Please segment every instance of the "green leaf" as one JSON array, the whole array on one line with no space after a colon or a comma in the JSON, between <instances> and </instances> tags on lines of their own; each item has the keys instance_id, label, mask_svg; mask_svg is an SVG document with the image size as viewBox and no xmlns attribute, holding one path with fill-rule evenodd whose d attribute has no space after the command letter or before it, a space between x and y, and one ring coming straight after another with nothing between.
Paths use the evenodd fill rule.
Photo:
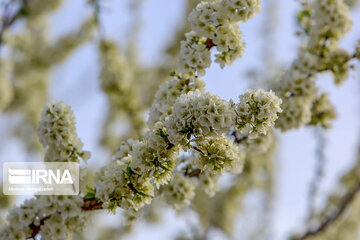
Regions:
<instances>
[{"instance_id":1,"label":"green leaf","mask_svg":"<svg viewBox=\"0 0 360 240\"><path fill-rule=\"evenodd\" d=\"M88 193L92 193L95 194L96 192L96 190L95 189L88 186L86 186L86 191L87 189Z\"/></svg>"},{"instance_id":2,"label":"green leaf","mask_svg":"<svg viewBox=\"0 0 360 240\"><path fill-rule=\"evenodd\" d=\"M87 193L84 197L84 199L94 199L95 197L95 193Z\"/></svg>"}]
</instances>

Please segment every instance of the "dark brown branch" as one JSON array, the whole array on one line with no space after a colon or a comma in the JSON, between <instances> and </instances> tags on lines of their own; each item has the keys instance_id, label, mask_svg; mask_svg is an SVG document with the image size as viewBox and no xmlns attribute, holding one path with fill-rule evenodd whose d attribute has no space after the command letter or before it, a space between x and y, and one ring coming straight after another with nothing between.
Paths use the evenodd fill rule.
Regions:
<instances>
[{"instance_id":1,"label":"dark brown branch","mask_svg":"<svg viewBox=\"0 0 360 240\"><path fill-rule=\"evenodd\" d=\"M233 131L231 134L231 136L235 137L234 138L234 142L238 144L242 143L243 141L247 140L248 136L243 136L245 137L239 138L237 136L236 131Z\"/></svg>"},{"instance_id":2,"label":"dark brown branch","mask_svg":"<svg viewBox=\"0 0 360 240\"><path fill-rule=\"evenodd\" d=\"M102 205L104 204L97 199L93 198L94 199L84 199L84 203L82 207L83 210L86 211L101 209L102 209Z\"/></svg>"},{"instance_id":3,"label":"dark brown branch","mask_svg":"<svg viewBox=\"0 0 360 240\"><path fill-rule=\"evenodd\" d=\"M201 170L197 168L189 172L187 168L184 175L188 177L197 177L201 174Z\"/></svg>"},{"instance_id":4,"label":"dark brown branch","mask_svg":"<svg viewBox=\"0 0 360 240\"><path fill-rule=\"evenodd\" d=\"M202 150L195 146L192 146L192 148L203 155L205 155L205 154Z\"/></svg>"},{"instance_id":5,"label":"dark brown branch","mask_svg":"<svg viewBox=\"0 0 360 240\"><path fill-rule=\"evenodd\" d=\"M355 188L347 194L344 197L335 213L326 218L317 228L307 230L302 236L293 238L293 240L305 240L312 236L316 235L324 231L333 224L336 220L340 218L341 216L350 205L352 201L355 197L360 191L360 181Z\"/></svg>"}]
</instances>

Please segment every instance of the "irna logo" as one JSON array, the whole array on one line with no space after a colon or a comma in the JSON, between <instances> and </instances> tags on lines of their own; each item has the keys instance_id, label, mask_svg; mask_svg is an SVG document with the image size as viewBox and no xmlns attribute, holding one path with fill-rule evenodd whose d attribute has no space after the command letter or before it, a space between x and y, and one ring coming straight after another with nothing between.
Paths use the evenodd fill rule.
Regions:
<instances>
[{"instance_id":1,"label":"irna logo","mask_svg":"<svg viewBox=\"0 0 360 240\"><path fill-rule=\"evenodd\" d=\"M77 195L79 192L79 163L37 162L7 162L3 164L3 190L4 194L9 195Z\"/></svg>"},{"instance_id":2,"label":"irna logo","mask_svg":"<svg viewBox=\"0 0 360 240\"><path fill-rule=\"evenodd\" d=\"M52 183L61 184L73 184L74 182L68 169L66 169L63 171L59 169L54 170L50 169L35 169L31 170L23 169L14 169L8 168L9 177L9 183L14 184L54 184Z\"/></svg>"}]
</instances>

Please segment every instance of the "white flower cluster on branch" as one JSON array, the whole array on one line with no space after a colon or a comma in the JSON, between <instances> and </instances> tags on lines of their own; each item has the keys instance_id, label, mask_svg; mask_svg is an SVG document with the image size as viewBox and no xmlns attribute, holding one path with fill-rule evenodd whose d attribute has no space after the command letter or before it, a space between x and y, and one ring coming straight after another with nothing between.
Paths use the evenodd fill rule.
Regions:
<instances>
[{"instance_id":1,"label":"white flower cluster on branch","mask_svg":"<svg viewBox=\"0 0 360 240\"><path fill-rule=\"evenodd\" d=\"M176 209L180 209L185 206L190 204L191 200L194 198L195 194L195 187L194 180L189 178L185 176L181 173L176 173L173 177L169 184L164 187L163 190L164 196L169 205L173 206Z\"/></svg>"},{"instance_id":2,"label":"white flower cluster on branch","mask_svg":"<svg viewBox=\"0 0 360 240\"><path fill-rule=\"evenodd\" d=\"M277 97L272 91L268 92L261 90L253 91L255 90L247 90L247 92L239 97L240 101L236 108L237 117L236 120L236 124L241 133L247 135L251 139L256 138L260 135L266 135L269 130L274 126L275 120L279 117L276 115L282 111L280 107L282 100Z\"/></svg>"},{"instance_id":3,"label":"white flower cluster on branch","mask_svg":"<svg viewBox=\"0 0 360 240\"><path fill-rule=\"evenodd\" d=\"M299 50L298 58L293 63L289 70L284 74L280 81L273 86L276 91L277 95L283 99L282 112L276 124L277 127L284 131L294 128L298 128L303 125L307 124L329 126L331 120L335 117L333 113L325 115L321 118L312 117L312 107L314 103L319 97L318 90L315 82L316 74L327 71L331 72L337 85L348 79L349 62L352 58L350 54L339 46L339 41L351 28L352 22L348 5L342 0L319 0L317 1L312 1L307 14L310 15L310 20L306 31L308 35L305 43Z\"/></svg>"},{"instance_id":4,"label":"white flower cluster on branch","mask_svg":"<svg viewBox=\"0 0 360 240\"><path fill-rule=\"evenodd\" d=\"M235 121L237 117L236 111L237 105L230 101L229 102L209 93L202 93L197 90L183 94L175 100L172 113L166 117L164 123L159 121L147 132L142 140L129 140L120 146L111 164L104 167L98 175L96 190L96 197L105 203L104 207L113 210L118 206L124 209L130 209L138 210L150 202L154 195L154 183L158 189L161 185L168 184L170 180L176 185L171 178L177 164L177 158L181 151L191 149L197 154L191 164L200 168L200 172L206 173L208 177L214 178L211 185L215 187L219 175L228 172L241 172L243 166L244 154L232 140L221 135L228 132L230 128L235 126ZM254 125L254 129L263 129L265 125L266 130L273 126L278 114L281 110L280 106L281 100L271 92L258 91L252 91L256 98L256 108L248 108L248 114L258 117L258 121L263 120L261 127ZM186 174L191 178L192 173ZM265 130L260 133L266 134Z\"/></svg>"},{"instance_id":5,"label":"white flower cluster on branch","mask_svg":"<svg viewBox=\"0 0 360 240\"><path fill-rule=\"evenodd\" d=\"M46 104L42 113L42 118L37 129L39 138L46 151L45 156L45 161L52 162L79 162L79 158L83 159L86 162L90 157L90 153L82 150L83 144L79 138L77 137L75 125L75 120L72 109L69 106L62 102L56 102L54 103Z\"/></svg>"},{"instance_id":6,"label":"white flower cluster on branch","mask_svg":"<svg viewBox=\"0 0 360 240\"><path fill-rule=\"evenodd\" d=\"M174 187L179 185L174 181L196 176L203 182L211 182L214 190L219 174L226 172L241 172L244 156L241 150L226 137L222 136L234 127L237 116L236 103L226 101L217 96L210 93L204 93L204 83L196 76L195 72L202 73L210 59L210 49L217 40L220 50L226 55L236 54L241 36L235 21L243 22L259 10L259 1L204 1L197 6L192 15L201 14L204 9L211 15L216 14L221 26L215 26L217 35L207 35L196 28L194 16L189 18L194 31L186 34L187 41L183 42L179 60L179 74L173 72L172 77L158 91L150 112L148 123L149 129L141 140L129 140L120 146L111 164L104 167L97 177L96 197L104 202L104 207L113 210L119 206L124 209L137 211L150 202L155 195L155 187L164 192L167 187L159 187L170 182ZM249 109L247 114L252 114L262 121L265 130L258 130L263 134L273 125L277 114L281 111L280 106L281 100L271 93L258 90L253 92L257 97L259 110L255 109ZM171 178L179 173L177 160L182 151L186 151L192 148L193 160L184 164L198 166L201 170L195 169L186 171L183 177ZM181 66L187 60L192 62L191 72L184 71ZM241 55L233 55L231 62ZM205 174L209 180L205 181L201 174ZM204 21L205 24L211 25L211 21ZM254 124L254 130L260 126ZM162 196L169 196L165 192ZM178 202L177 206L184 206ZM229 27L230 32L224 28ZM184 181L188 183L195 181ZM184 52L188 51L185 57ZM213 193L213 189L208 192Z\"/></svg>"},{"instance_id":7,"label":"white flower cluster on branch","mask_svg":"<svg viewBox=\"0 0 360 240\"><path fill-rule=\"evenodd\" d=\"M204 75L206 69L211 65L211 48L215 47L219 53L215 54L216 60L222 68L226 65L230 65L238 58L242 56L244 50L245 44L242 40L242 34L237 24L245 22L260 11L260 0L220 0L216 1L203 1L190 13L189 20L193 31L186 34L186 40L181 42L181 49L178 63L179 71L185 77L189 77L197 75Z\"/></svg>"},{"instance_id":8,"label":"white flower cluster on branch","mask_svg":"<svg viewBox=\"0 0 360 240\"><path fill-rule=\"evenodd\" d=\"M85 196L91 196L90 200L101 204L101 207L113 211L118 207L131 212L137 212L154 198L159 193L172 205L178 208L186 206L194 196L196 185L205 187L205 191L212 196L217 190L217 182L220 176L226 172L233 173L240 173L244 167L245 153L244 148L225 135L233 128L243 133L245 138L254 139L259 136L266 135L274 124L281 109L281 100L272 93L261 90L250 90L240 97L240 103L223 100L218 96L204 91L204 84L195 74L202 74L210 61L210 49L215 45L220 53L216 57L220 65L229 64L241 55L244 46L241 40L241 35L236 22L243 22L259 11L259 0L220 0L201 2L195 9L190 18L194 31L186 35L189 42L182 42L182 49L179 60L179 74L173 73L171 79L160 88L150 112L148 124L149 129L140 140L128 140L120 145L111 162L98 172L96 186ZM46 149L45 161L76 161L88 159L88 154L82 150L82 144L75 132L75 121L71 108L63 103L53 103L45 106L38 129L39 138ZM45 223L53 216L39 216L41 228L54 230ZM202 24L195 21L200 21L209 27L214 26L214 32L208 34L197 28ZM179 155L186 151L192 156L180 163ZM184 67L184 62L192 59L196 62L190 68ZM23 225L31 228L32 221ZM35 232L25 231L26 236ZM199 18L193 16L199 13Z\"/></svg>"},{"instance_id":9,"label":"white flower cluster on branch","mask_svg":"<svg viewBox=\"0 0 360 240\"><path fill-rule=\"evenodd\" d=\"M225 132L233 125L235 117L235 113L230 103L222 99L218 96L210 93L201 93L198 89L196 91L181 95L176 101L173 108L173 113L165 120L165 126L169 135L169 140L174 144L178 144L180 143L185 144L191 134L197 137L215 135L219 135Z\"/></svg>"},{"instance_id":10,"label":"white flower cluster on branch","mask_svg":"<svg viewBox=\"0 0 360 240\"><path fill-rule=\"evenodd\" d=\"M27 200L19 207L12 209L9 213L7 220L9 225L3 226L0 232L0 239L9 240L23 240L30 237L34 237L37 233L41 234L42 239L48 239L61 240L70 238L73 232L83 231L86 225L87 218L86 213L82 211L83 199L78 196L63 196L38 196L35 198Z\"/></svg>"},{"instance_id":11,"label":"white flower cluster on branch","mask_svg":"<svg viewBox=\"0 0 360 240\"><path fill-rule=\"evenodd\" d=\"M212 173L219 173L223 174L226 172L241 173L243 167L245 156L244 152L240 150L239 146L236 145L233 140L223 136L218 136L216 137L206 137L202 140L196 141L196 146L200 151L199 156L196 158L195 163L202 171Z\"/></svg>"},{"instance_id":12,"label":"white flower cluster on branch","mask_svg":"<svg viewBox=\"0 0 360 240\"><path fill-rule=\"evenodd\" d=\"M8 240L13 239L26 239L30 237L34 237L40 232L42 239L56 239L61 240L70 238L73 232L82 231L85 227L86 219L86 214L82 209L84 202L82 197L78 196L60 196L38 196L35 198L27 200L21 205L11 210L7 218L8 224L3 227L0 232L0 239ZM90 153L82 150L82 143L76 134L75 121L72 110L69 106L62 102L55 102L50 104L45 105L38 128L38 134L41 142L46 150L45 157L45 161L58 162L79 162L81 157L85 161L90 157Z\"/></svg>"}]
</instances>

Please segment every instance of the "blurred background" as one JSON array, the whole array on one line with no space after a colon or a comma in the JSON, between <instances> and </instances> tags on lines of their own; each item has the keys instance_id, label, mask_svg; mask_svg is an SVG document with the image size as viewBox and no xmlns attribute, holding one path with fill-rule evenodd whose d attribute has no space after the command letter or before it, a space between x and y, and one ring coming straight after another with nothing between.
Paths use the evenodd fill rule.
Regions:
<instances>
[{"instance_id":1,"label":"blurred background","mask_svg":"<svg viewBox=\"0 0 360 240\"><path fill-rule=\"evenodd\" d=\"M99 62L98 44L100 38L110 39L117 43L121 51L133 54L132 67L140 68L144 75L158 76L159 66L166 69L171 58L171 47L178 47L186 20L187 0L103 0L98 15L101 30L97 29L93 37L76 48L64 61L52 66L49 72L49 100L63 101L73 108L77 123L77 132L84 144L84 149L92 152L92 156L88 163L89 172L95 171L111 160L111 151L100 144L109 110L109 100L101 87L99 76L101 69ZM320 133L318 129L306 127L284 133L277 132L279 142L276 155L273 175L274 181L269 219L267 223L270 239L287 239L290 233L301 231L307 216L308 201L311 182L316 174L319 152L325 154L324 173L319 185L319 191L315 200L315 206L321 206L336 185L339 179L357 160L357 150L360 138L360 67L357 61L348 81L336 88L330 75L322 75L317 84L327 91L335 107L337 117L331 128ZM220 68L217 64L213 64L204 77L207 91L217 94L225 99L236 99L250 87L255 87L266 78L289 67L303 38L296 35L297 30L296 15L301 5L297 0L263 0L261 13L241 26L246 44L245 54L230 67ZM151 223L144 221L137 223L132 232L124 236L124 239L174 239L180 235L185 237L199 222L197 215L190 211L185 211L179 215L170 208L163 208L159 222ZM77 30L85 20L93 15L95 8L86 0L64 0L59 8L46 17L45 21L48 26L48 39L53 40ZM22 121L17 114L0 114L0 162L21 161L42 161L43 156L41 152L32 150L13 132ZM259 194L255 191L246 195L241 212L236 218L233 239L250 239L250 235L263 216L258 213L262 203L259 199ZM99 229L111 226L115 228L123 223L124 219L105 213L98 213L92 220L95 225L85 232L85 236L90 236ZM354 24L351 32L340 44L351 52L360 37L360 6L354 6L351 11ZM120 135L127 131L130 123L122 122L115 127ZM224 234L216 230L211 230L210 239L227 239ZM10 29L14 33L24 24L20 21ZM30 195L15 199L11 204L20 203ZM1 55L6 56L6 48L1 48ZM1 217L7 216L5 209ZM145 81L152 81L149 76ZM148 112L144 111L145 119Z\"/></svg>"}]
</instances>

